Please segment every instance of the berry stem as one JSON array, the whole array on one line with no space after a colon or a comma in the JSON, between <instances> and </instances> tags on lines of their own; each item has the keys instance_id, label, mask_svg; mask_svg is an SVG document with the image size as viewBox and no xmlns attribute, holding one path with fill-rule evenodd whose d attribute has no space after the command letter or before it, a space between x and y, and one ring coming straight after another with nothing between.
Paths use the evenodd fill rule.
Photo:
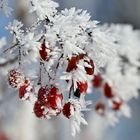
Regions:
<instances>
[{"instance_id":1,"label":"berry stem","mask_svg":"<svg viewBox=\"0 0 140 140\"><path fill-rule=\"evenodd\" d=\"M21 66L21 46L19 44L18 51L19 49L18 60L19 66Z\"/></svg>"}]
</instances>

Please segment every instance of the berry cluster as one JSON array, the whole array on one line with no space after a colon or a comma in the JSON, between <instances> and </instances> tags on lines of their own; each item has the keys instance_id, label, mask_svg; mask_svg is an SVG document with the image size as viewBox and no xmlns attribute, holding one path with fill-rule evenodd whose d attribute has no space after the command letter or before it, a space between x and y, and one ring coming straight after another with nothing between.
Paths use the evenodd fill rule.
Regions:
<instances>
[{"instance_id":1,"label":"berry cluster","mask_svg":"<svg viewBox=\"0 0 140 140\"><path fill-rule=\"evenodd\" d=\"M105 81L103 77L102 78L101 74L98 74L94 76L93 83L94 88L101 88L102 91L103 89L103 97L104 95L105 99L110 100L109 101L111 105L111 109L115 111L119 111L124 103L123 99L116 94L115 93L113 90L113 88L109 83ZM98 102L97 103L95 107L95 109L97 112L98 113L103 116L107 115L106 114L107 108L107 104L106 106L105 100L104 101L102 97L101 97L102 99Z\"/></svg>"},{"instance_id":2,"label":"berry cluster","mask_svg":"<svg viewBox=\"0 0 140 140\"><path fill-rule=\"evenodd\" d=\"M85 79L85 81L74 81L74 78L66 80L66 84L71 84L71 85L68 92L69 93L69 97L68 101L64 102L63 95L60 91L57 85L58 84L53 83L52 85L51 80L54 80L51 76L47 78L50 79L49 83L44 86L43 86L41 78L41 74L43 73L40 73L38 78L40 81L39 85L39 89L37 91L34 89L38 89L34 86L33 88L33 86L29 79L26 78L26 77L20 69L14 69L9 72L8 78L9 82L9 85L14 88L18 88L19 92L19 98L22 99L28 100L33 96L35 97L37 94L36 100L34 104L34 108L33 109L36 116L36 117L41 118L49 118L52 116L56 116L60 114L62 112L65 117L69 119L75 115L75 114L79 114L81 116L80 110L81 112L82 108L80 101L81 95L83 95L87 92L88 88L88 83ZM86 54L78 54L80 55L75 55L70 58L67 59L68 64L67 62L66 71L68 73L73 73L78 70L78 65L82 62L85 74L88 76L93 76L94 74L94 64L93 60L89 58ZM39 72L42 72L42 65L44 69L45 67L45 63L49 62L51 58L51 53L53 50L46 45L44 40L43 42L40 46L39 55L40 53L40 62L41 68L40 66L41 71ZM56 72L60 62L58 60L58 63L56 69L54 69L54 73Z\"/></svg>"},{"instance_id":3,"label":"berry cluster","mask_svg":"<svg viewBox=\"0 0 140 140\"><path fill-rule=\"evenodd\" d=\"M9 71L8 78L9 85L11 85L11 87L16 88L19 90L19 98L24 100L29 99L33 91L33 87L31 83L25 76L21 71L20 69L13 69Z\"/></svg>"},{"instance_id":4,"label":"berry cluster","mask_svg":"<svg viewBox=\"0 0 140 140\"><path fill-rule=\"evenodd\" d=\"M93 60L88 57L84 54L80 54L75 56L74 56L68 61L68 65L66 71L67 72L69 73L72 72L76 71L78 69L78 65L80 62L81 60L84 64L84 67L85 73L88 77L89 74L89 76L93 76L94 72L94 65ZM88 82L86 81L77 81L76 84L76 88L74 92L74 94L76 97L80 97L80 95L87 92L88 86ZM74 86L73 83L73 78L72 81L72 86ZM66 81L69 82L69 80Z\"/></svg>"},{"instance_id":5,"label":"berry cluster","mask_svg":"<svg viewBox=\"0 0 140 140\"><path fill-rule=\"evenodd\" d=\"M41 87L38 92L38 97L36 102L35 103L34 108L34 112L37 117L42 118L40 117L49 118L51 116L55 116L61 113L62 108L62 104L63 96L60 92L59 94L59 89L55 87L51 86L53 87Z\"/></svg>"}]
</instances>

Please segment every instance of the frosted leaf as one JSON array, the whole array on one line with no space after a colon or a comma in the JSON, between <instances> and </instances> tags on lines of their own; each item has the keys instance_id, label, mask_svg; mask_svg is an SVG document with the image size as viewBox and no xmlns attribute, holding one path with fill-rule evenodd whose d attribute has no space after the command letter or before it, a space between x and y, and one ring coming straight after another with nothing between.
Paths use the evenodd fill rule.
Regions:
<instances>
[{"instance_id":1,"label":"frosted leaf","mask_svg":"<svg viewBox=\"0 0 140 140\"><path fill-rule=\"evenodd\" d=\"M22 30L23 25L22 22L18 21L19 20L14 20L11 24L11 21L8 26L5 28L10 31L10 32L14 37L14 42L16 42L16 40L21 40L23 36L24 30Z\"/></svg>"},{"instance_id":2,"label":"frosted leaf","mask_svg":"<svg viewBox=\"0 0 140 140\"><path fill-rule=\"evenodd\" d=\"M80 132L80 125L82 124L87 125L88 124L84 118L83 119L84 116L81 111L83 111L84 107L85 109L85 104L82 103L84 102L79 101L76 99L69 99L69 102L73 105L74 109L74 111L73 115L70 116L71 126L72 137L73 136L77 135L75 134L79 132ZM84 98L80 99L83 100L84 100Z\"/></svg>"},{"instance_id":3,"label":"frosted leaf","mask_svg":"<svg viewBox=\"0 0 140 140\"><path fill-rule=\"evenodd\" d=\"M137 98L138 96L138 91L140 83L140 80L138 74L138 68L140 65L139 59L140 53L140 48L138 44L140 44L139 37L139 33L137 30L133 30L132 26L128 25L122 25L116 24L118 25L112 24L108 29L111 35L115 37L116 41L116 46L117 52L116 59L115 57L114 61L108 61L108 63L105 71L104 78L111 83L112 83L114 91L117 95L121 97L124 101L128 101L133 98Z\"/></svg>"},{"instance_id":4,"label":"frosted leaf","mask_svg":"<svg viewBox=\"0 0 140 140\"><path fill-rule=\"evenodd\" d=\"M50 20L52 20L54 15L57 11L56 8L59 6L58 3L57 3L52 0L28 0L30 4L30 7L29 8L31 13L34 12L36 12L36 15L42 20L48 18Z\"/></svg>"},{"instance_id":5,"label":"frosted leaf","mask_svg":"<svg viewBox=\"0 0 140 140\"><path fill-rule=\"evenodd\" d=\"M36 62L39 57L39 51L41 44L38 40L41 38L42 34L40 33L39 35L35 35L35 33L31 32L27 33L26 36L25 34L23 39L22 37L20 44L21 42L22 47L22 51L24 55L25 62L29 62L33 61Z\"/></svg>"},{"instance_id":6,"label":"frosted leaf","mask_svg":"<svg viewBox=\"0 0 140 140\"><path fill-rule=\"evenodd\" d=\"M86 31L89 27L91 30L95 28L97 23L96 21L91 21L89 20L90 18L89 14L85 11L79 10L74 9L76 8L71 8L70 10L66 9L59 14L55 16L53 22L53 27L45 26L47 31L45 36L47 41L50 42L50 45L55 47L55 46L59 44L58 48L59 47L63 47L62 48L64 52L64 57L68 57L70 58L75 54L77 55L83 53L85 54L86 53L84 49L86 46L87 48L90 43L90 42L88 34L87 35Z\"/></svg>"}]
</instances>

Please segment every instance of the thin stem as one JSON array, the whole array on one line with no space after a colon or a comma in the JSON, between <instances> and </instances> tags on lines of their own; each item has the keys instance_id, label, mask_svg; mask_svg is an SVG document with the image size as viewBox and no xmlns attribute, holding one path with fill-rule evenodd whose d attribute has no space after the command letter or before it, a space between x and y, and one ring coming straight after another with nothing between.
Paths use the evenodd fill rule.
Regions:
<instances>
[{"instance_id":1,"label":"thin stem","mask_svg":"<svg viewBox=\"0 0 140 140\"><path fill-rule=\"evenodd\" d=\"M19 67L21 64L21 46L19 44L19 49L18 47L19 50L18 59Z\"/></svg>"},{"instance_id":2,"label":"thin stem","mask_svg":"<svg viewBox=\"0 0 140 140\"><path fill-rule=\"evenodd\" d=\"M3 51L3 53L5 53L10 50L18 46L19 44L19 42L17 42L17 43L8 48Z\"/></svg>"}]
</instances>

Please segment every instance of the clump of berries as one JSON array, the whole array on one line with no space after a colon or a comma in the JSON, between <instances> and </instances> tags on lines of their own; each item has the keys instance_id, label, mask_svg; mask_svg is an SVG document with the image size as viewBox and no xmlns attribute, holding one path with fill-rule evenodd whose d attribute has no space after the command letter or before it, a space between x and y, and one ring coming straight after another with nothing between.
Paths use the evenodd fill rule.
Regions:
<instances>
[{"instance_id":1,"label":"clump of berries","mask_svg":"<svg viewBox=\"0 0 140 140\"><path fill-rule=\"evenodd\" d=\"M11 87L15 88L19 88L24 82L25 81L25 77L23 73L22 74L21 70L17 69L13 69L9 71L8 76L8 81L10 86L11 84Z\"/></svg>"},{"instance_id":2,"label":"clump of berries","mask_svg":"<svg viewBox=\"0 0 140 140\"><path fill-rule=\"evenodd\" d=\"M71 86L68 92L69 93L69 97L68 101L65 102L63 98L64 98L63 95L59 89L59 88L56 83L51 84L51 80L56 81L50 76L52 75L48 75L50 80L50 82L44 86L43 86L41 78L41 74L43 73L40 73L38 77L38 82L39 80L37 87L34 87L31 82L20 69L13 69L9 72L8 77L9 85L11 85L11 87L16 88L19 90L19 98L22 99L26 100L30 100L32 96L36 97L36 102L35 100L33 110L36 117L41 118L50 118L53 116L58 116L61 112L66 118L70 119L70 118L75 116L75 114L79 115L81 119L81 120L85 125L85 120L81 117L84 116L80 113L82 109L82 107L80 104L80 97L86 93L87 93L88 87L88 81L84 80L78 81L80 80L75 80L75 82L73 78L66 80L66 84L72 83L71 84ZM66 72L69 73L74 72L78 69L78 65L82 62L84 73L87 77L90 76L94 76L94 64L93 60L89 58L86 54L78 54L80 55L75 55L70 58L67 59L68 65L67 63ZM44 40L40 47L39 53L40 57L40 72L42 72L42 68L46 69L45 68L45 63L50 61L52 49L48 46L46 44ZM56 66L56 70L54 66L54 73L58 70ZM57 65L58 67L59 65L59 60ZM47 73L46 76L48 74L46 70L45 72ZM38 88L39 85L39 90Z\"/></svg>"},{"instance_id":3,"label":"clump of berries","mask_svg":"<svg viewBox=\"0 0 140 140\"><path fill-rule=\"evenodd\" d=\"M62 103L63 97L62 93L59 93L59 89L54 86L50 87L46 87L48 86L44 87L41 87L38 92L38 97L36 102L35 103L34 108L34 112L36 116L40 118L44 117L45 118L49 118L51 116L56 116L60 114L62 109Z\"/></svg>"},{"instance_id":4,"label":"clump of berries","mask_svg":"<svg viewBox=\"0 0 140 140\"><path fill-rule=\"evenodd\" d=\"M111 109L115 111L119 111L124 103L122 98L117 96L113 90L113 88L109 83L105 81L103 77L102 78L101 73L100 75L99 73L95 75L93 81L93 87L95 88L99 88L103 91L103 95L101 100L96 103L95 109L97 112L98 113L102 116L105 116L106 114L107 108L108 108L105 101L104 102L103 97L111 102Z\"/></svg>"},{"instance_id":5,"label":"clump of berries","mask_svg":"<svg viewBox=\"0 0 140 140\"><path fill-rule=\"evenodd\" d=\"M17 88L19 91L19 98L25 100L29 99L31 94L32 94L33 90L33 86L29 80L28 80L20 69L13 69L9 71L8 75L8 79L9 85L13 88Z\"/></svg>"}]
</instances>

